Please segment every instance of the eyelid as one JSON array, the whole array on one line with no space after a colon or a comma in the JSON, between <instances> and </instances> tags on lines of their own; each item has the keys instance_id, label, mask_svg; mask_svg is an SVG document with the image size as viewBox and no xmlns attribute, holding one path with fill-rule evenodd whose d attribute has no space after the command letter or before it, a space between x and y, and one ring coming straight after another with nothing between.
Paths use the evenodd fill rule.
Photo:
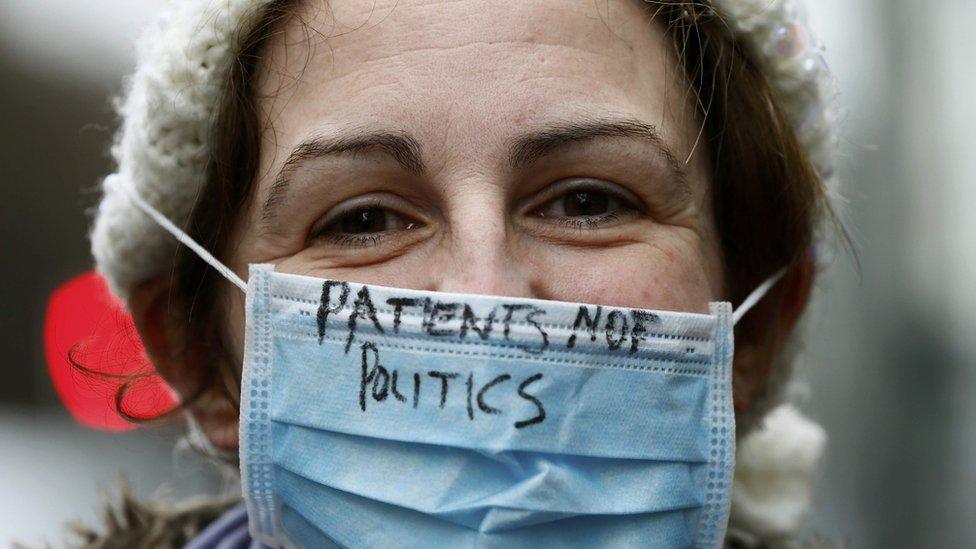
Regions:
<instances>
[{"instance_id":1,"label":"eyelid","mask_svg":"<svg viewBox=\"0 0 976 549\"><path fill-rule=\"evenodd\" d=\"M579 177L565 179L552 183L531 199L528 205L523 208L525 212L531 212L562 196L567 192L574 190L599 190L615 196L637 210L642 211L646 210L643 202L638 196L619 185L602 179Z\"/></svg>"},{"instance_id":2,"label":"eyelid","mask_svg":"<svg viewBox=\"0 0 976 549\"><path fill-rule=\"evenodd\" d=\"M407 201L384 193L358 196L344 201L331 208L321 219L312 226L309 234L314 234L339 221L345 216L360 210L370 208L384 208L409 219L424 222L419 216L406 213L404 205L410 205Z\"/></svg>"}]
</instances>

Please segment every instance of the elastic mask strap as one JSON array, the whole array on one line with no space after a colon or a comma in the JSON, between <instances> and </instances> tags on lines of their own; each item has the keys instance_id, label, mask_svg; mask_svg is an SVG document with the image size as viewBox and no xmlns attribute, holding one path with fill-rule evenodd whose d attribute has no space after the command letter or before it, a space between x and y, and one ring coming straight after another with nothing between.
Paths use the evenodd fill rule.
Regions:
<instances>
[{"instance_id":1,"label":"elastic mask strap","mask_svg":"<svg viewBox=\"0 0 976 549\"><path fill-rule=\"evenodd\" d=\"M185 245L228 280L239 288L246 294L247 290L247 285L236 273L218 260L184 231L180 229L140 196L130 186L116 183L114 178L106 178L106 186L122 191L137 207L151 218L180 242ZM772 287L786 273L786 267L783 267L758 286L740 305L732 314L733 326L754 306L761 300Z\"/></svg>"},{"instance_id":2,"label":"elastic mask strap","mask_svg":"<svg viewBox=\"0 0 976 549\"><path fill-rule=\"evenodd\" d=\"M106 178L106 186L122 191L137 207L151 218L180 242L188 247L204 261L215 269L228 280L247 294L247 285L236 273L218 260L186 233L175 225L151 205L145 201L129 185L117 183L114 178Z\"/></svg>"},{"instance_id":3,"label":"elastic mask strap","mask_svg":"<svg viewBox=\"0 0 976 549\"><path fill-rule=\"evenodd\" d=\"M763 298L772 287L785 273L787 268L783 267L767 279L761 284L750 294L746 298L732 314L733 326L754 306Z\"/></svg>"}]
</instances>

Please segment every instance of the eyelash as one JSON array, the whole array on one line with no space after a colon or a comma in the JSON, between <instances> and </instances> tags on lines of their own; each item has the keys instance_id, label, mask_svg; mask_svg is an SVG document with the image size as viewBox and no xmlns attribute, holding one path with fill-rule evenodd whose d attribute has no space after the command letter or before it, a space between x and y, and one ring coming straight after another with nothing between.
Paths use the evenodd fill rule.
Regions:
<instances>
[{"instance_id":1,"label":"eyelash","mask_svg":"<svg viewBox=\"0 0 976 549\"><path fill-rule=\"evenodd\" d=\"M616 213L609 213L601 216L593 217L589 217L584 219L574 218L545 218L550 221L561 225L580 230L595 229L605 224L614 222L620 220L620 215Z\"/></svg>"},{"instance_id":2,"label":"eyelash","mask_svg":"<svg viewBox=\"0 0 976 549\"><path fill-rule=\"evenodd\" d=\"M314 238L324 238L330 241L330 243L341 246L358 247L371 247L379 244L385 237L378 234L344 234L338 233L336 234L319 234Z\"/></svg>"},{"instance_id":3,"label":"eyelash","mask_svg":"<svg viewBox=\"0 0 976 549\"><path fill-rule=\"evenodd\" d=\"M389 239L392 235L381 233L351 234L347 233L329 233L320 231L312 235L312 239L325 239L331 244L344 247L355 247L366 248L376 246ZM580 231L595 229L622 219L618 212L610 212L602 215L581 218L577 217L546 217L545 219L552 223ZM640 210L631 199L611 190L597 186L588 187L584 185L571 187L549 198L541 207L564 198L570 192L582 190L590 190L604 193L613 197L621 202L622 208L632 212ZM354 210L347 213L355 213Z\"/></svg>"},{"instance_id":4,"label":"eyelash","mask_svg":"<svg viewBox=\"0 0 976 549\"><path fill-rule=\"evenodd\" d=\"M353 215L371 209L380 209L406 219L410 229L414 227L415 222L397 208L391 207L387 201L372 197L362 201L356 206L346 209L337 215L333 216L331 221L312 230L309 237L310 241L324 241L339 247L364 248L375 246L391 237L390 233L395 231L385 231L374 233L346 233L329 231L329 229L340 223L346 216Z\"/></svg>"},{"instance_id":5,"label":"eyelash","mask_svg":"<svg viewBox=\"0 0 976 549\"><path fill-rule=\"evenodd\" d=\"M617 185L599 180L590 180L586 178L575 178L568 180L564 180L565 184L560 185L555 192L551 193L540 205L533 208L530 213L551 223L579 230L597 229L604 225L611 224L626 216L637 214L644 211L639 199L635 197L628 192L617 189ZM589 216L547 216L539 212L560 200L565 200L574 192L592 192L600 193L618 202L617 208L606 213ZM587 180L591 183L583 182Z\"/></svg>"}]
</instances>

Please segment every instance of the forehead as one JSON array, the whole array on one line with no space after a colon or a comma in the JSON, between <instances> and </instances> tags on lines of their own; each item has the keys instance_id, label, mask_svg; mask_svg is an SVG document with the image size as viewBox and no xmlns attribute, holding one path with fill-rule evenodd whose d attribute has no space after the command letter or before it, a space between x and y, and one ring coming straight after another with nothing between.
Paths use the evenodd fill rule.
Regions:
<instances>
[{"instance_id":1,"label":"forehead","mask_svg":"<svg viewBox=\"0 0 976 549\"><path fill-rule=\"evenodd\" d=\"M267 60L259 86L259 104L273 127L277 148L289 148L311 134L349 126L407 130L436 158L432 145L441 144L441 155L483 154L492 142L501 142L521 127L580 116L618 115L645 120L656 127L664 140L682 158L689 151L697 126L688 91L661 23L654 23L640 0L490 0L424 1L420 0L315 0L302 4L300 12L268 45Z\"/></svg>"}]
</instances>

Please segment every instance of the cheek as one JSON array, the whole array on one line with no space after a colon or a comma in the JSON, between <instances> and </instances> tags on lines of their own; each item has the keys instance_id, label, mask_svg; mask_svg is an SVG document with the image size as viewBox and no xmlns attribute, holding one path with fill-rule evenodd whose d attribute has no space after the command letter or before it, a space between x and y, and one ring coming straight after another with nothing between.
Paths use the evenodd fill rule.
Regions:
<instances>
[{"instance_id":1,"label":"cheek","mask_svg":"<svg viewBox=\"0 0 976 549\"><path fill-rule=\"evenodd\" d=\"M577 250L569 252L553 253L548 256L537 280L540 292L547 299L570 301L625 307L708 313L708 303L721 298L713 289L715 285L709 259L697 250L665 243L658 244L636 243L609 248Z\"/></svg>"}]
</instances>

